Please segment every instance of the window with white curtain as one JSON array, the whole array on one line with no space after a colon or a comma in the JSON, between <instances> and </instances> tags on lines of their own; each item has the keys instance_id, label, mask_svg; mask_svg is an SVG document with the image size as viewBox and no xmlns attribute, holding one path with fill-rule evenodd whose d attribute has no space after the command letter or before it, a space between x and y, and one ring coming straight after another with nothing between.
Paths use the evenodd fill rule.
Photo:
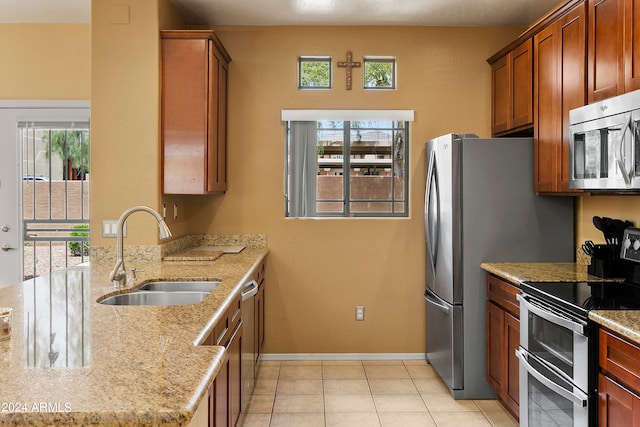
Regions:
<instances>
[{"instance_id":1,"label":"window with white curtain","mask_svg":"<svg viewBox=\"0 0 640 427\"><path fill-rule=\"evenodd\" d=\"M414 119L412 110L283 110L282 115L285 126L285 216L293 217L408 217L409 122Z\"/></svg>"}]
</instances>

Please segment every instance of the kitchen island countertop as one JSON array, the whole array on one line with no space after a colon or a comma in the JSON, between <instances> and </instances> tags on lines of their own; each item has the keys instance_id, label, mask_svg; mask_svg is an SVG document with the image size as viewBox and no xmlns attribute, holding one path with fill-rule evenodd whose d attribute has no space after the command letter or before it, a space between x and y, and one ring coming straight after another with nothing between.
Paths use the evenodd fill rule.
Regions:
<instances>
[{"instance_id":1,"label":"kitchen island countertop","mask_svg":"<svg viewBox=\"0 0 640 427\"><path fill-rule=\"evenodd\" d=\"M9 340L0 342L0 425L155 425L160 426L187 425L226 358L224 347L198 345L206 336L253 270L267 254L267 248L248 248L239 254L226 254L213 261L170 261L127 264L139 268L138 278L130 288L114 291L108 276L113 264L92 262L25 281L21 284L0 289L0 306L13 308L13 334ZM151 280L218 280L222 283L202 303L179 306L117 306L103 305L96 302L105 296L129 291Z\"/></svg>"}]
</instances>

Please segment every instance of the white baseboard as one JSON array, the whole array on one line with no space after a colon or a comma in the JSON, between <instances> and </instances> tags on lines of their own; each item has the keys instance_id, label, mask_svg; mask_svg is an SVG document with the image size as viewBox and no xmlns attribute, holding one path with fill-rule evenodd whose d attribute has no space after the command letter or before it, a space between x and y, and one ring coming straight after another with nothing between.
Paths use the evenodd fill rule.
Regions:
<instances>
[{"instance_id":1,"label":"white baseboard","mask_svg":"<svg viewBox=\"0 0 640 427\"><path fill-rule=\"evenodd\" d=\"M266 354L262 353L260 357L262 361L285 361L308 360L393 360L425 360L426 353L307 353L276 353Z\"/></svg>"}]
</instances>

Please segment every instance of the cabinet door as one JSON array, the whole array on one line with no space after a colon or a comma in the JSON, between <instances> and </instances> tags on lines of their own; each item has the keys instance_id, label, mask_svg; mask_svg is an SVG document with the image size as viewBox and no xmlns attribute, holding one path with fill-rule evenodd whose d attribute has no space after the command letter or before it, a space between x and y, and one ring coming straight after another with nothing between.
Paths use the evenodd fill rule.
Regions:
<instances>
[{"instance_id":1,"label":"cabinet door","mask_svg":"<svg viewBox=\"0 0 640 427\"><path fill-rule=\"evenodd\" d=\"M534 36L534 137L535 141L534 162L534 181L535 191L539 193L551 193L556 192L565 193L578 191L569 188L569 134L568 119L570 110L584 105L586 97L586 78L585 74L586 52L586 6L581 4Z\"/></svg>"},{"instance_id":2,"label":"cabinet door","mask_svg":"<svg viewBox=\"0 0 640 427\"><path fill-rule=\"evenodd\" d=\"M209 106L208 157L207 187L209 192L220 191L226 191L226 121L227 111L226 107L227 101L227 63L216 48L212 41L210 41L209 94Z\"/></svg>"},{"instance_id":3,"label":"cabinet door","mask_svg":"<svg viewBox=\"0 0 640 427\"><path fill-rule=\"evenodd\" d=\"M229 375L229 359L221 366L212 386L212 391L210 395L210 427L229 427L229 399L228 401L229 391L228 381Z\"/></svg>"},{"instance_id":4,"label":"cabinet door","mask_svg":"<svg viewBox=\"0 0 640 427\"><path fill-rule=\"evenodd\" d=\"M598 376L598 425L601 427L623 427L627 426L632 427L640 426L640 397L620 385L608 377L600 373Z\"/></svg>"},{"instance_id":5,"label":"cabinet door","mask_svg":"<svg viewBox=\"0 0 640 427\"><path fill-rule=\"evenodd\" d=\"M559 64L561 68L559 78L560 87L559 92L560 112L561 116L559 124L560 128L559 145L557 152L557 177L558 181L556 191L561 192L581 192L569 188L569 143L570 139L569 122L569 110L583 106L586 102L586 58L587 54L586 3L581 3L557 22L559 38L558 42Z\"/></svg>"},{"instance_id":6,"label":"cabinet door","mask_svg":"<svg viewBox=\"0 0 640 427\"><path fill-rule=\"evenodd\" d=\"M640 0L625 0L625 10L624 14L625 18L625 38L624 49L625 79L625 92L629 92L635 90L640 89Z\"/></svg>"},{"instance_id":7,"label":"cabinet door","mask_svg":"<svg viewBox=\"0 0 640 427\"><path fill-rule=\"evenodd\" d=\"M505 406L517 420L519 417L519 362L515 352L519 345L520 341L520 324L519 319L505 312L504 317L504 327L505 371L502 391L500 395Z\"/></svg>"},{"instance_id":8,"label":"cabinet door","mask_svg":"<svg viewBox=\"0 0 640 427\"><path fill-rule=\"evenodd\" d=\"M589 83L588 98L589 103L608 98L624 92L624 68L623 63L624 45L624 0L589 0L589 6L588 79Z\"/></svg>"},{"instance_id":9,"label":"cabinet door","mask_svg":"<svg viewBox=\"0 0 640 427\"><path fill-rule=\"evenodd\" d=\"M208 43L206 39L162 39L163 53L162 121L163 153L163 192L167 194L202 194L206 187L205 181L207 156L206 145L208 130L207 114L209 101L208 94L209 87L207 75L208 63Z\"/></svg>"},{"instance_id":10,"label":"cabinet door","mask_svg":"<svg viewBox=\"0 0 640 427\"><path fill-rule=\"evenodd\" d=\"M502 388L503 378L503 361L504 311L499 307L490 301L486 301L486 373L487 381L498 394Z\"/></svg>"},{"instance_id":11,"label":"cabinet door","mask_svg":"<svg viewBox=\"0 0 640 427\"><path fill-rule=\"evenodd\" d=\"M509 130L510 125L510 91L511 81L510 62L507 55L496 62L492 65L492 131L493 135Z\"/></svg>"},{"instance_id":12,"label":"cabinet door","mask_svg":"<svg viewBox=\"0 0 640 427\"><path fill-rule=\"evenodd\" d=\"M162 38L162 96L163 194L207 194L226 190L226 161L227 79L228 64L231 59L215 34L212 30L162 30L161 34Z\"/></svg>"},{"instance_id":13,"label":"cabinet door","mask_svg":"<svg viewBox=\"0 0 640 427\"><path fill-rule=\"evenodd\" d=\"M531 124L533 121L532 98L533 94L532 87L533 82L532 77L532 66L533 60L531 40L527 40L509 54L511 63L511 71L512 75L511 80L511 123L510 128L514 129L520 127Z\"/></svg>"},{"instance_id":14,"label":"cabinet door","mask_svg":"<svg viewBox=\"0 0 640 427\"><path fill-rule=\"evenodd\" d=\"M553 24L534 36L534 113L535 119L534 138L535 142L534 155L534 188L536 192L550 192L555 191L556 183L559 134L558 134L560 114L558 107L558 81L559 59L557 47L557 26Z\"/></svg>"},{"instance_id":15,"label":"cabinet door","mask_svg":"<svg viewBox=\"0 0 640 427\"><path fill-rule=\"evenodd\" d=\"M228 377L229 427L234 427L237 423L240 416L241 408L241 397L242 387L241 364L242 332L242 322L240 322L237 327L234 334L231 339L227 348L228 353L229 369Z\"/></svg>"}]
</instances>

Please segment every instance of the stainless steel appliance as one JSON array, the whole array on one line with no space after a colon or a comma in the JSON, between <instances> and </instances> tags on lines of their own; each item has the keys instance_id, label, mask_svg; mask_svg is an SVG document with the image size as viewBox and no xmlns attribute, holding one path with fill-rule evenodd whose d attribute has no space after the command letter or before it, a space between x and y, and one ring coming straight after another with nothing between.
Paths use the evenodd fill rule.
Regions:
<instances>
[{"instance_id":1,"label":"stainless steel appliance","mask_svg":"<svg viewBox=\"0 0 640 427\"><path fill-rule=\"evenodd\" d=\"M569 160L569 187L597 191L640 191L640 90L629 93L591 104L570 111L569 118L570 137Z\"/></svg>"},{"instance_id":2,"label":"stainless steel appliance","mask_svg":"<svg viewBox=\"0 0 640 427\"><path fill-rule=\"evenodd\" d=\"M589 344L593 344L597 338L593 333L594 328L588 328L586 316L575 315L559 306L548 303L523 291L521 295L517 296L520 302L520 346L516 352L519 362L519 393L520 425L534 427L547 425L570 426L588 426L589 411L595 402L589 402L588 393L593 384L589 384L589 363L594 361L589 355Z\"/></svg>"},{"instance_id":3,"label":"stainless steel appliance","mask_svg":"<svg viewBox=\"0 0 640 427\"><path fill-rule=\"evenodd\" d=\"M482 139L472 135L448 134L426 143L427 174L425 199L426 269L426 357L447 385L456 399L479 399L496 397L485 378L485 273L480 267L480 262L557 261L573 261L573 200L569 198L535 196L533 189L533 140L528 138Z\"/></svg>"},{"instance_id":4,"label":"stainless steel appliance","mask_svg":"<svg viewBox=\"0 0 640 427\"><path fill-rule=\"evenodd\" d=\"M627 261L640 262L640 229L628 228L625 234L621 257L627 264L625 281L523 283L521 287L520 304L520 346L516 353L520 361L519 385L520 425L525 427L550 425L567 426L597 426L597 386L598 352L597 325L588 319L588 312L593 309L640 309L640 264L633 265Z\"/></svg>"}]
</instances>

